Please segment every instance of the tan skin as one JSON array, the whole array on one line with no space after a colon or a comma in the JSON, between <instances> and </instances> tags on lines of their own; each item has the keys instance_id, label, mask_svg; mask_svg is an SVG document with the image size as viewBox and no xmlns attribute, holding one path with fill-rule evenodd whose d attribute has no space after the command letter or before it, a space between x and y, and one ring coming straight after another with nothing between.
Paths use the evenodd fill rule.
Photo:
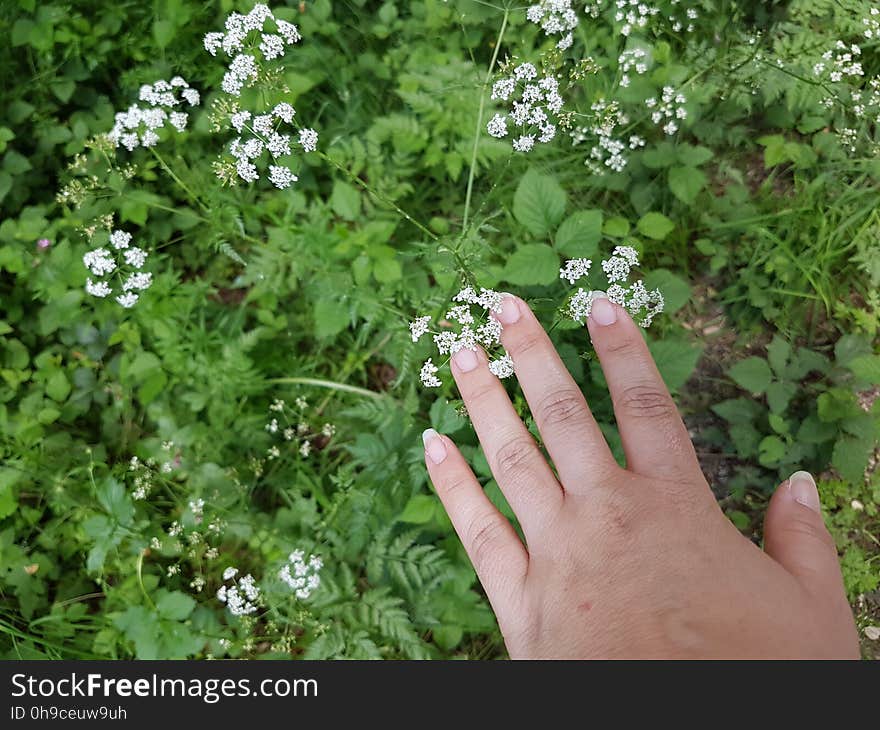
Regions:
<instances>
[{"instance_id":1,"label":"tan skin","mask_svg":"<svg viewBox=\"0 0 880 730\"><path fill-rule=\"evenodd\" d=\"M815 483L807 472L798 472L776 490L766 515L764 551L741 535L720 510L699 467L689 435L636 326L625 310L603 298L597 299L587 326L609 387L628 467L618 467L586 402L536 318L522 300L506 296L503 311L496 315L503 325L502 342L513 358L516 374L555 470L550 466L515 411L501 383L489 372L483 352L459 351L450 366L496 480L518 518L526 545L485 495L474 474L450 439L430 430L425 433L426 462L432 480L492 604L511 658L859 658L859 645L851 611L845 597L835 545L823 523Z\"/></svg>"}]
</instances>

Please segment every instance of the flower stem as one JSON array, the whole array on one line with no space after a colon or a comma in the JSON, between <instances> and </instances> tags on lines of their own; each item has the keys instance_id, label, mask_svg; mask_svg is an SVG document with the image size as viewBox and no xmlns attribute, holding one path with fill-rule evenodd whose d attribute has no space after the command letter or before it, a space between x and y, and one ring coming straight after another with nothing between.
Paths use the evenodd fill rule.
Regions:
<instances>
[{"instance_id":1,"label":"flower stem","mask_svg":"<svg viewBox=\"0 0 880 730\"><path fill-rule=\"evenodd\" d=\"M382 393L377 392L344 383L319 379L303 377L283 377L270 379L266 382L282 384L292 384L307 385L341 391L378 399L382 397Z\"/></svg>"},{"instance_id":2,"label":"flower stem","mask_svg":"<svg viewBox=\"0 0 880 730\"><path fill-rule=\"evenodd\" d=\"M480 103L476 125L469 172L462 226L462 235L467 231L475 175L478 150L482 132L482 124L485 107L486 93L491 80L509 18L509 8L505 8L502 23L495 44L492 57L480 93Z\"/></svg>"}]
</instances>

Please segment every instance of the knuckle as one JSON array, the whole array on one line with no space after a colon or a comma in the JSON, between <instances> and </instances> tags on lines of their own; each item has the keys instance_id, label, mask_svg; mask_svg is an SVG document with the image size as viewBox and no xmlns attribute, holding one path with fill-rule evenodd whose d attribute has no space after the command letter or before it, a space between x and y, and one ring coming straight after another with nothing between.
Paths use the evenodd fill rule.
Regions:
<instances>
[{"instance_id":1,"label":"knuckle","mask_svg":"<svg viewBox=\"0 0 880 730\"><path fill-rule=\"evenodd\" d=\"M546 343L546 336L543 331L536 332L527 330L519 335L514 342L510 343L509 351L514 358L520 357L527 353L534 351L540 352Z\"/></svg>"},{"instance_id":2,"label":"knuckle","mask_svg":"<svg viewBox=\"0 0 880 730\"><path fill-rule=\"evenodd\" d=\"M540 404L537 410L540 423L551 426L562 426L582 419L586 409L585 402L581 393L573 390L569 389L555 392L545 398Z\"/></svg>"},{"instance_id":3,"label":"knuckle","mask_svg":"<svg viewBox=\"0 0 880 730\"><path fill-rule=\"evenodd\" d=\"M473 481L466 476L462 475L458 475L438 485L443 492L450 497L454 498L473 489Z\"/></svg>"},{"instance_id":4,"label":"knuckle","mask_svg":"<svg viewBox=\"0 0 880 730\"><path fill-rule=\"evenodd\" d=\"M525 470L537 454L537 447L532 439L522 438L514 438L500 447L496 453L495 458L500 478L509 477Z\"/></svg>"},{"instance_id":5,"label":"knuckle","mask_svg":"<svg viewBox=\"0 0 880 730\"><path fill-rule=\"evenodd\" d=\"M649 384L637 384L625 388L618 397L617 402L619 407L629 416L649 418L667 418L677 413L677 409L668 392L662 386Z\"/></svg>"},{"instance_id":6,"label":"knuckle","mask_svg":"<svg viewBox=\"0 0 880 730\"><path fill-rule=\"evenodd\" d=\"M497 380L491 380L487 378L480 382L472 384L463 395L470 404L475 404L482 403L492 398L495 394L499 385Z\"/></svg>"},{"instance_id":7,"label":"knuckle","mask_svg":"<svg viewBox=\"0 0 880 730\"><path fill-rule=\"evenodd\" d=\"M637 341L633 336L618 336L607 342L602 342L599 346L601 350L600 354L604 355L621 356L625 356L629 357L639 354L643 345L641 340Z\"/></svg>"},{"instance_id":8,"label":"knuckle","mask_svg":"<svg viewBox=\"0 0 880 730\"><path fill-rule=\"evenodd\" d=\"M474 521L468 530L468 544L470 548L470 553L475 569L479 572L485 569L491 559L497 552L504 529L504 523L500 517L483 517Z\"/></svg>"},{"instance_id":9,"label":"knuckle","mask_svg":"<svg viewBox=\"0 0 880 730\"><path fill-rule=\"evenodd\" d=\"M814 519L806 517L797 516L787 521L782 530L784 539L789 539L793 541L805 539L819 542L825 549L836 555L837 547L833 538L818 516Z\"/></svg>"}]
</instances>

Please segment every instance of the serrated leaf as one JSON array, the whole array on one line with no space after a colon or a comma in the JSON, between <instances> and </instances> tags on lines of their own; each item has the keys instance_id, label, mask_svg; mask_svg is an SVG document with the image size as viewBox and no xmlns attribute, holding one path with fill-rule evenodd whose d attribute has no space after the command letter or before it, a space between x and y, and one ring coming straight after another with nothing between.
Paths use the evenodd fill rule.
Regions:
<instances>
[{"instance_id":1,"label":"serrated leaf","mask_svg":"<svg viewBox=\"0 0 880 730\"><path fill-rule=\"evenodd\" d=\"M768 361L772 369L777 376L782 377L784 373L791 351L790 344L776 333L767 347Z\"/></svg>"},{"instance_id":2,"label":"serrated leaf","mask_svg":"<svg viewBox=\"0 0 880 730\"><path fill-rule=\"evenodd\" d=\"M568 217L557 230L554 242L557 250L566 257L573 258L589 258L596 255L602 235L603 215L602 210L588 210L577 212Z\"/></svg>"},{"instance_id":3,"label":"serrated leaf","mask_svg":"<svg viewBox=\"0 0 880 730\"><path fill-rule=\"evenodd\" d=\"M766 392L769 407L772 413L781 413L785 411L791 399L797 392L797 386L793 383L785 381L772 381L768 387Z\"/></svg>"},{"instance_id":4,"label":"serrated leaf","mask_svg":"<svg viewBox=\"0 0 880 730\"><path fill-rule=\"evenodd\" d=\"M156 608L158 613L162 618L173 621L181 621L187 618L191 614L195 607L196 603L192 597L180 591L164 591L156 601Z\"/></svg>"},{"instance_id":5,"label":"serrated leaf","mask_svg":"<svg viewBox=\"0 0 880 730\"><path fill-rule=\"evenodd\" d=\"M435 497L428 495L414 495L407 503L402 512L397 519L401 522L416 524L424 524L430 522L434 517L437 506L437 501Z\"/></svg>"},{"instance_id":6,"label":"serrated leaf","mask_svg":"<svg viewBox=\"0 0 880 730\"><path fill-rule=\"evenodd\" d=\"M872 439L863 439L843 434L835 443L832 455L832 464L846 481L855 484L861 484L864 480L864 475L874 443Z\"/></svg>"},{"instance_id":7,"label":"serrated leaf","mask_svg":"<svg viewBox=\"0 0 880 730\"><path fill-rule=\"evenodd\" d=\"M775 435L769 435L762 439L758 448L758 457L759 463L764 466L769 467L775 466L784 458L786 451L786 444L782 439Z\"/></svg>"},{"instance_id":8,"label":"serrated leaf","mask_svg":"<svg viewBox=\"0 0 880 730\"><path fill-rule=\"evenodd\" d=\"M337 180L334 184L330 199L330 204L333 211L341 218L352 221L357 219L360 214L361 206L361 196L359 190L352 185L346 182Z\"/></svg>"},{"instance_id":9,"label":"serrated leaf","mask_svg":"<svg viewBox=\"0 0 880 730\"><path fill-rule=\"evenodd\" d=\"M503 279L518 286L541 285L553 284L559 276L559 258L550 246L542 244L521 245L509 258L504 269Z\"/></svg>"},{"instance_id":10,"label":"serrated leaf","mask_svg":"<svg viewBox=\"0 0 880 730\"><path fill-rule=\"evenodd\" d=\"M514 195L513 212L516 219L530 232L537 237L548 234L563 218L567 197L565 192L553 177L539 173L533 168L527 171L520 182Z\"/></svg>"},{"instance_id":11,"label":"serrated leaf","mask_svg":"<svg viewBox=\"0 0 880 730\"><path fill-rule=\"evenodd\" d=\"M641 234L654 240L663 240L670 234L675 227L674 223L663 214L656 212L650 212L641 217L637 224L637 228Z\"/></svg>"},{"instance_id":12,"label":"serrated leaf","mask_svg":"<svg viewBox=\"0 0 880 730\"><path fill-rule=\"evenodd\" d=\"M655 269L645 276L645 286L650 290L659 289L664 296L665 302L664 313L670 314L679 310L691 298L691 288L687 281L671 271L664 269Z\"/></svg>"},{"instance_id":13,"label":"serrated leaf","mask_svg":"<svg viewBox=\"0 0 880 730\"><path fill-rule=\"evenodd\" d=\"M759 418L764 409L758 403L753 400L742 398L726 400L711 407L712 411L731 424L752 424Z\"/></svg>"},{"instance_id":14,"label":"serrated leaf","mask_svg":"<svg viewBox=\"0 0 880 730\"><path fill-rule=\"evenodd\" d=\"M695 369L703 349L682 340L667 339L649 342L649 349L664 381L669 389L674 392L683 386Z\"/></svg>"},{"instance_id":15,"label":"serrated leaf","mask_svg":"<svg viewBox=\"0 0 880 730\"><path fill-rule=\"evenodd\" d=\"M322 298L317 301L314 308L315 336L319 338L326 338L338 334L349 325L349 314L348 309L342 302L329 298Z\"/></svg>"},{"instance_id":16,"label":"serrated leaf","mask_svg":"<svg viewBox=\"0 0 880 730\"><path fill-rule=\"evenodd\" d=\"M861 355L850 361L849 368L858 379L867 383L874 385L880 384L880 355Z\"/></svg>"},{"instance_id":17,"label":"serrated leaf","mask_svg":"<svg viewBox=\"0 0 880 730\"><path fill-rule=\"evenodd\" d=\"M700 170L694 167L677 166L670 168L668 180L670 190L676 198L688 205L692 204L705 186L708 180L706 175Z\"/></svg>"},{"instance_id":18,"label":"serrated leaf","mask_svg":"<svg viewBox=\"0 0 880 730\"><path fill-rule=\"evenodd\" d=\"M754 394L761 394L766 392L773 378L772 372L766 360L752 356L737 363L729 369L727 374L742 388Z\"/></svg>"}]
</instances>

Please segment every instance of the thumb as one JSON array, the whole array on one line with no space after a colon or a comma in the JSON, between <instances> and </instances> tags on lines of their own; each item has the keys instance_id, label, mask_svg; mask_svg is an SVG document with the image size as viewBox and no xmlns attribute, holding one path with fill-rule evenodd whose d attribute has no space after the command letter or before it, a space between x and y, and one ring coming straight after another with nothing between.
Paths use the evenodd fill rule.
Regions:
<instances>
[{"instance_id":1,"label":"thumb","mask_svg":"<svg viewBox=\"0 0 880 730\"><path fill-rule=\"evenodd\" d=\"M818 490L814 478L806 471L797 471L777 489L772 498L765 518L764 543L765 552L796 577L810 593L822 595L827 598L844 594L836 546L823 521Z\"/></svg>"}]
</instances>

